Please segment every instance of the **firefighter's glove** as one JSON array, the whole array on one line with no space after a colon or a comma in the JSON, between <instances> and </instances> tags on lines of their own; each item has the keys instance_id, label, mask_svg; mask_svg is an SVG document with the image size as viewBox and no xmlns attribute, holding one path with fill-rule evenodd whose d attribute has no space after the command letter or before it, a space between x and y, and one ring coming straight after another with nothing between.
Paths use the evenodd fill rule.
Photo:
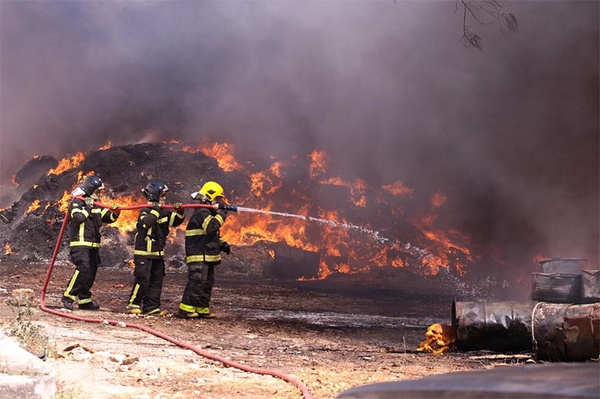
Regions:
<instances>
[{"instance_id":1,"label":"firefighter's glove","mask_svg":"<svg viewBox=\"0 0 600 399\"><path fill-rule=\"evenodd\" d=\"M94 199L90 197L86 197L85 202L86 202L86 206L92 207L94 203Z\"/></svg>"},{"instance_id":2,"label":"firefighter's glove","mask_svg":"<svg viewBox=\"0 0 600 399\"><path fill-rule=\"evenodd\" d=\"M179 210L181 208L182 204L181 202L177 202L173 204L173 206L175 210Z\"/></svg>"},{"instance_id":3,"label":"firefighter's glove","mask_svg":"<svg viewBox=\"0 0 600 399\"><path fill-rule=\"evenodd\" d=\"M231 249L230 245L226 242L223 242L220 247L220 249L221 251L227 253L225 254L229 254L231 253Z\"/></svg>"},{"instance_id":4,"label":"firefighter's glove","mask_svg":"<svg viewBox=\"0 0 600 399\"><path fill-rule=\"evenodd\" d=\"M119 208L119 206L115 204L113 204L111 208L111 211L117 215L119 215L121 211Z\"/></svg>"}]
</instances>

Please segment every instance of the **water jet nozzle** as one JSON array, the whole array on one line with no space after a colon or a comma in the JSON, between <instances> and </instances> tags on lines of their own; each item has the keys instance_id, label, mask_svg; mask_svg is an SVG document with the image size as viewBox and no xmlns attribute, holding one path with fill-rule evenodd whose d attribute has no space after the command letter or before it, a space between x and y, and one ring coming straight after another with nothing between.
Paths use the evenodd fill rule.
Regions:
<instances>
[{"instance_id":1,"label":"water jet nozzle","mask_svg":"<svg viewBox=\"0 0 600 399\"><path fill-rule=\"evenodd\" d=\"M237 212L238 208L237 206L233 205L216 204L215 208L221 210Z\"/></svg>"}]
</instances>

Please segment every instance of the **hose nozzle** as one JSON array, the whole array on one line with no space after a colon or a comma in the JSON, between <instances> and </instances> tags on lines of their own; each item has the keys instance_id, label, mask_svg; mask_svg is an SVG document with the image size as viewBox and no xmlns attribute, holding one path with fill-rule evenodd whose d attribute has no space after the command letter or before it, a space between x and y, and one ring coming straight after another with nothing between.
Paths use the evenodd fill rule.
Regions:
<instances>
[{"instance_id":1,"label":"hose nozzle","mask_svg":"<svg viewBox=\"0 0 600 399\"><path fill-rule=\"evenodd\" d=\"M237 212L238 207L234 205L216 204L215 207L216 209L221 210Z\"/></svg>"}]
</instances>

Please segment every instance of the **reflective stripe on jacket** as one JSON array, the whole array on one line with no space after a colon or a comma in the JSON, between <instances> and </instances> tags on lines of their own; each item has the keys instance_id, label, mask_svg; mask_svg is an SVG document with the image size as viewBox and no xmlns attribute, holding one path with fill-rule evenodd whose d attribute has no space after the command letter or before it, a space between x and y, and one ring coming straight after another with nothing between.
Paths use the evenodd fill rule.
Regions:
<instances>
[{"instance_id":1,"label":"reflective stripe on jacket","mask_svg":"<svg viewBox=\"0 0 600 399\"><path fill-rule=\"evenodd\" d=\"M186 230L185 238L186 258L186 263L201 262L207 262L217 264L221 262L220 247L223 241L220 237L220 229L226 219L227 213L221 210L217 211L210 210L206 208L196 208L189 221Z\"/></svg>"},{"instance_id":2,"label":"reflective stripe on jacket","mask_svg":"<svg viewBox=\"0 0 600 399\"><path fill-rule=\"evenodd\" d=\"M74 199L69 206L68 212L70 220L69 223L69 231L70 247L82 247L99 248L101 239L100 228L103 223L112 223L116 221L119 215L108 209L95 206L86 205L85 201L78 199Z\"/></svg>"},{"instance_id":3,"label":"reflective stripe on jacket","mask_svg":"<svg viewBox=\"0 0 600 399\"><path fill-rule=\"evenodd\" d=\"M166 243L166 238L169 233L169 228L178 226L184 221L184 210L172 211L157 207L152 208L143 208L140 212L136 227L136 232L134 240L134 256L144 256L152 258L160 257L164 256L164 250Z\"/></svg>"}]
</instances>

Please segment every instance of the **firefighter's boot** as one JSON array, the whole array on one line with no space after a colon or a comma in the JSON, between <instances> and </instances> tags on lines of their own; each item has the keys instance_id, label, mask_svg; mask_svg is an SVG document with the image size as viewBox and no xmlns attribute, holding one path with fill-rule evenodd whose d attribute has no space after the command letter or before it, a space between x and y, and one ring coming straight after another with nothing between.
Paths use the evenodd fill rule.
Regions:
<instances>
[{"instance_id":1,"label":"firefighter's boot","mask_svg":"<svg viewBox=\"0 0 600 399\"><path fill-rule=\"evenodd\" d=\"M168 315L168 310L162 310L158 308L151 310L143 313L143 315L148 316L153 316L164 317Z\"/></svg>"},{"instance_id":2,"label":"firefighter's boot","mask_svg":"<svg viewBox=\"0 0 600 399\"><path fill-rule=\"evenodd\" d=\"M62 304L64 308L72 311L73 309L74 311L73 302L75 302L71 298L63 296L61 299Z\"/></svg>"},{"instance_id":3,"label":"firefighter's boot","mask_svg":"<svg viewBox=\"0 0 600 399\"><path fill-rule=\"evenodd\" d=\"M130 304L132 305L128 305L127 309L130 314L138 315L142 313L141 307L138 305Z\"/></svg>"},{"instance_id":4,"label":"firefighter's boot","mask_svg":"<svg viewBox=\"0 0 600 399\"><path fill-rule=\"evenodd\" d=\"M180 309L177 315L179 318L188 319L194 319L199 317L198 313L194 312L187 312L183 310Z\"/></svg>"}]
</instances>

